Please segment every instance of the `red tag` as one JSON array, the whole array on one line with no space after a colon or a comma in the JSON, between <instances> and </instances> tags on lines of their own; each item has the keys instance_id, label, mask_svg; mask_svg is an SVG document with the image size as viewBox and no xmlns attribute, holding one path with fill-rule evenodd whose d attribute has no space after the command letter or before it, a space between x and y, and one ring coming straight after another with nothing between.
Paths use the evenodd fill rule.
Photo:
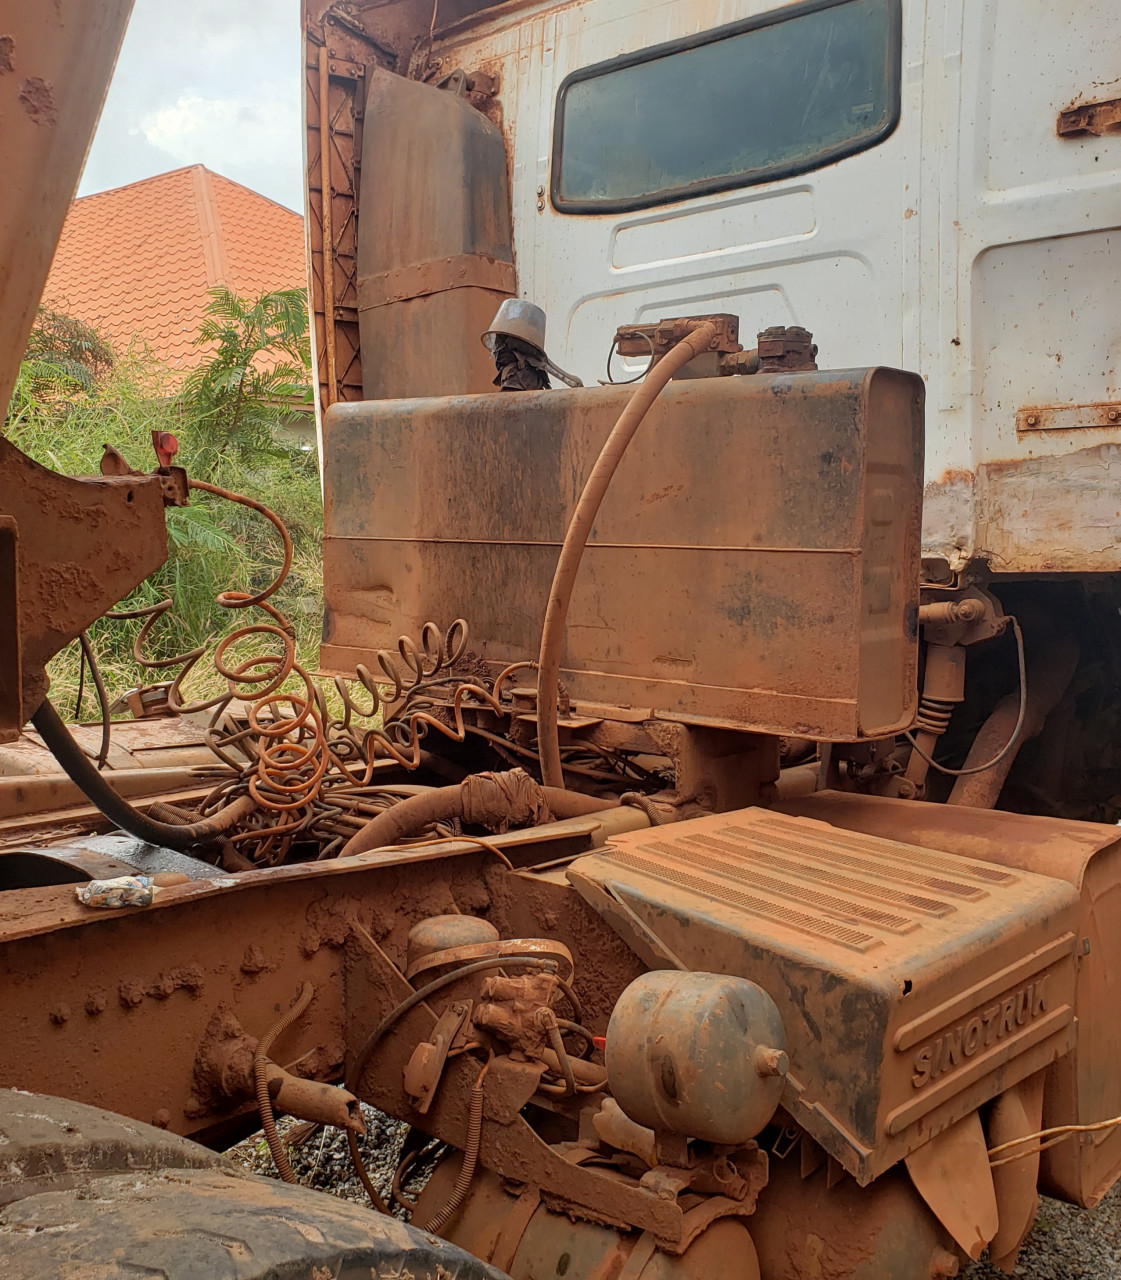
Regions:
<instances>
[{"instance_id":1,"label":"red tag","mask_svg":"<svg viewBox=\"0 0 1121 1280\"><path fill-rule=\"evenodd\" d=\"M172 460L180 448L177 438L172 432L152 430L152 441L160 466L166 468L171 466Z\"/></svg>"}]
</instances>

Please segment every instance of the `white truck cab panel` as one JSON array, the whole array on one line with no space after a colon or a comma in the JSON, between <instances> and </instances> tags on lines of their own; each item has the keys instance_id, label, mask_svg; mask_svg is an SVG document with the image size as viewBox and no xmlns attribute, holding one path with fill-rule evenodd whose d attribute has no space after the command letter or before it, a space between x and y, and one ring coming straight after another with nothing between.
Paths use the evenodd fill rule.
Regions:
<instances>
[{"instance_id":1,"label":"white truck cab panel","mask_svg":"<svg viewBox=\"0 0 1121 1280\"><path fill-rule=\"evenodd\" d=\"M508 5L459 25L431 49L444 67L496 74L509 162L518 292L547 309L550 355L589 383L600 377L616 325L680 314L735 312L745 337L772 324L801 324L815 332L822 368L884 363L920 371L927 385L925 552L933 574L980 559L1002 574L1121 569L1121 396L1116 371L1121 339L1121 302L1117 287L1121 229L1121 132L1099 111L1098 133L1059 134L1060 114L1075 106L1121 98L1121 11L1112 0L1080 0L1059 10L1041 0L871 0L782 5L759 0L568 0L564 4ZM870 145L780 176L756 173L722 190L633 199L639 162L611 147L610 119L600 158L619 172L575 178L585 191L631 191L630 207L566 203L557 163L588 166L558 139L558 100L574 75L667 45L656 61L693 56L685 75L634 75L601 98L617 111L616 142L641 138L644 112L662 137L677 119L703 141L697 164L717 163L722 147L708 145L705 104L753 100L749 90L677 92L668 106L662 87L731 72L759 55L784 127L801 110L809 133L821 128L819 86L806 83L806 62L835 78L853 57L819 38L823 27L842 33L875 9L901 31L901 48L885 63L899 107ZM743 119L713 118L712 133L730 153L766 140L775 123L759 110ZM811 54L799 61L799 40L776 40L776 26L795 32L801 23ZM837 106L859 114L868 104L839 92ZM617 361L616 377L641 370Z\"/></svg>"}]
</instances>

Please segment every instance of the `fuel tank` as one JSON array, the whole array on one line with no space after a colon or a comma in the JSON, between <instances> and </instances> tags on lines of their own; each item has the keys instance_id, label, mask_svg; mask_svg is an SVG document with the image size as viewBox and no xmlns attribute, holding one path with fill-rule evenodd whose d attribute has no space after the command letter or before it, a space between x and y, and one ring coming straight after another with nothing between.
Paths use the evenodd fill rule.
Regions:
<instances>
[{"instance_id":1,"label":"fuel tank","mask_svg":"<svg viewBox=\"0 0 1121 1280\"><path fill-rule=\"evenodd\" d=\"M837 740L885 735L911 724L916 700L916 620L922 461L923 383L913 373L874 368L681 380L671 383L648 412L603 501L572 599L561 677L575 700L711 725ZM347 673L431 620L444 627L460 616L470 624L472 651L498 665L536 657L552 575L568 522L592 464L633 388L602 388L337 404L324 417L325 607L322 667Z\"/></svg>"}]
</instances>

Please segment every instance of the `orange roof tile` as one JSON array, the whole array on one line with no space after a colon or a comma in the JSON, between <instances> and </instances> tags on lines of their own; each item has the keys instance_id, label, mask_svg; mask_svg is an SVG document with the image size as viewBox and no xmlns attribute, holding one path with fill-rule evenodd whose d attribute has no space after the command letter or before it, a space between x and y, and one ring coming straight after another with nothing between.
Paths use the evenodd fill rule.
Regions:
<instances>
[{"instance_id":1,"label":"orange roof tile","mask_svg":"<svg viewBox=\"0 0 1121 1280\"><path fill-rule=\"evenodd\" d=\"M305 246L302 216L198 164L76 200L69 211L42 298L95 327L107 336L120 353L138 333L172 369L189 370L203 354L194 344L211 288L222 283L241 296L254 297L262 292L305 285Z\"/></svg>"}]
</instances>

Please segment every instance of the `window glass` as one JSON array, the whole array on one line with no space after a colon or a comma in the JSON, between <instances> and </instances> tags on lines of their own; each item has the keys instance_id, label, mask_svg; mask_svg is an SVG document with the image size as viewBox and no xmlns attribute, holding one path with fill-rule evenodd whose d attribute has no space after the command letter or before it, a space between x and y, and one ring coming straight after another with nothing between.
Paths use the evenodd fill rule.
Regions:
<instances>
[{"instance_id":1,"label":"window glass","mask_svg":"<svg viewBox=\"0 0 1121 1280\"><path fill-rule=\"evenodd\" d=\"M556 207L574 212L599 212L635 208L802 172L873 145L893 130L899 111L899 43L898 0L847 0L841 3L774 11L745 28L742 24L577 72L562 85L558 103L554 144L553 197Z\"/></svg>"}]
</instances>

